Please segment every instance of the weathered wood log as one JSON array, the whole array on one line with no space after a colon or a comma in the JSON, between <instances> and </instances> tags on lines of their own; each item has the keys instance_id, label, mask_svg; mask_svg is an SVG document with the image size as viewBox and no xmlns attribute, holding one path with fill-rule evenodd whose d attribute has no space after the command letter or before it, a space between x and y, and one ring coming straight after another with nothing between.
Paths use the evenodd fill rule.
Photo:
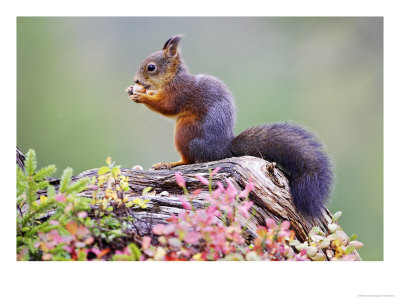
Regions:
<instances>
[{"instance_id":1,"label":"weathered wood log","mask_svg":"<svg viewBox=\"0 0 400 300\"><path fill-rule=\"evenodd\" d=\"M24 155L17 146L16 148L16 163L19 168L23 170L25 169L25 165L24 164L25 160L25 156Z\"/></svg>"},{"instance_id":2,"label":"weathered wood log","mask_svg":"<svg viewBox=\"0 0 400 300\"><path fill-rule=\"evenodd\" d=\"M202 187L203 191L194 198L193 205L197 209L205 206L208 192L196 178L197 173L207 177L210 169L221 168L219 172L213 177L213 188L216 188L216 181L225 182L229 180L234 184L236 188L242 190L251 178L254 184L254 188L250 194L250 200L254 201L255 214L250 222L244 219L240 220L242 224L247 226L247 234L246 239L251 239L257 236L256 231L257 225L264 225L267 217L272 218L277 222L289 220L298 240L302 242L308 239L308 234L313 227L318 226L323 232L328 232L328 225L331 221L332 215L326 207L321 217L313 218L302 215L295 207L291 197L288 179L284 176L283 172L276 167L275 163L271 163L259 158L248 156L243 156L199 164L187 165L176 167L171 170L140 170L121 168L121 174L129 178L130 191L124 194L129 198L140 198L144 189L150 186L155 193L144 197L150 200L146 209L134 210L135 229L139 235L149 234L151 225L162 223L167 223L167 219L183 210L179 197L183 194L182 189L176 184L175 172L180 172L185 179L189 193ZM73 177L72 182L85 178L97 177L98 169L91 169ZM92 199L93 191L87 190L78 195ZM58 190L59 179L49 178L50 183ZM356 251L353 252L361 260ZM97 195L102 197L100 190ZM46 193L43 191L38 195Z\"/></svg>"},{"instance_id":3,"label":"weathered wood log","mask_svg":"<svg viewBox=\"0 0 400 300\"><path fill-rule=\"evenodd\" d=\"M179 213L183 208L178 197L183 194L182 189L175 182L175 172L180 172L186 180L188 192L201 188L205 191L195 197L194 204L196 208L204 207L205 203L205 197L208 193L202 184L196 179L195 175L201 174L208 178L209 169L222 168L214 177L213 186L216 187L216 181L225 181L229 179L238 189L242 190L251 178L255 186L250 196L256 210L256 214L248 226L251 234L255 236L255 230L258 224L265 224L265 218L269 217L279 222L286 220L290 221L298 239L304 241L312 227L317 226L324 231L328 230L327 226L332 216L326 208L322 217L318 218L307 217L298 212L291 199L288 181L284 175L274 164L258 158L246 156L217 161L176 167L171 170L151 170L143 171L121 168L121 174L129 177L129 185L131 190L125 194L129 198L135 198L140 197L143 189L151 186L157 194L153 195L146 195L146 199L152 200L148 203L148 208L137 212L136 218L152 220L153 224L164 222L173 214ZM81 178L96 176L98 169L92 169L73 177L73 182ZM79 195L86 197L92 197L92 191L85 191ZM58 179L51 179L51 183L58 189Z\"/></svg>"}]
</instances>

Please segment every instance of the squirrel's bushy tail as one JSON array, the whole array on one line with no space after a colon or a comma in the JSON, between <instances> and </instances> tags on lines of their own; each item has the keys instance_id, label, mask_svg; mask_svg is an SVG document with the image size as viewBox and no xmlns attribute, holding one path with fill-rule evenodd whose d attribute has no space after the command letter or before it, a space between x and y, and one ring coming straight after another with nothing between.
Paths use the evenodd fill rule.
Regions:
<instances>
[{"instance_id":1,"label":"squirrel's bushy tail","mask_svg":"<svg viewBox=\"0 0 400 300\"><path fill-rule=\"evenodd\" d=\"M333 176L332 164L328 156L322 149L322 144L316 140L315 136L311 133L299 126L286 123L277 123L253 127L246 130L232 140L231 150L235 156L249 155L263 158L269 161L279 163L289 174L290 186L292 197L296 206L301 212L311 216L318 216L322 213L323 207L329 196L331 190L334 174Z\"/></svg>"}]
</instances>

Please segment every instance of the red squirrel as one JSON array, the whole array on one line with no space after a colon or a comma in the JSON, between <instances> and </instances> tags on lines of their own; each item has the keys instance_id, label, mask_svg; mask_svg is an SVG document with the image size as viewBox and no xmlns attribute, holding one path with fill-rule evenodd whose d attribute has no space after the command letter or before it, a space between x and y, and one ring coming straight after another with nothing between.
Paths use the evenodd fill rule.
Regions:
<instances>
[{"instance_id":1,"label":"red squirrel","mask_svg":"<svg viewBox=\"0 0 400 300\"><path fill-rule=\"evenodd\" d=\"M181 165L207 162L232 157L248 155L259 157L279 164L289 175L290 188L293 200L300 212L310 216L320 216L330 193L334 176L330 159L323 150L323 146L316 138L314 134L297 125L285 123L267 124L250 128L235 137L233 131L235 120L235 111L234 98L229 90L221 80L209 75L194 75L190 74L180 54L178 46L182 36L177 34L166 41L161 51L149 55L141 64L134 78L135 85L128 87L126 91L134 102L144 104L150 109L165 116L176 118L175 135L175 145L181 156L181 161L170 163L159 163L154 165L153 169L170 168Z\"/></svg>"}]
</instances>

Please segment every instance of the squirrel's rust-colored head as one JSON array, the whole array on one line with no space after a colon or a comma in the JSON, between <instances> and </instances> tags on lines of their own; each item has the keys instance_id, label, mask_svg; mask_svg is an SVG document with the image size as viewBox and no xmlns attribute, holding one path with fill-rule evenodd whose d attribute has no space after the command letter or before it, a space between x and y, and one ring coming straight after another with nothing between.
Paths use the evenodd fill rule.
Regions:
<instances>
[{"instance_id":1,"label":"squirrel's rust-colored head","mask_svg":"<svg viewBox=\"0 0 400 300\"><path fill-rule=\"evenodd\" d=\"M180 53L178 47L179 43L183 36L181 35L175 35L166 41L161 51L159 51L149 55L141 64L134 78L134 82L143 86L148 90L156 90L167 85L175 76L176 73L180 70L185 69L184 65L180 57Z\"/></svg>"}]
</instances>

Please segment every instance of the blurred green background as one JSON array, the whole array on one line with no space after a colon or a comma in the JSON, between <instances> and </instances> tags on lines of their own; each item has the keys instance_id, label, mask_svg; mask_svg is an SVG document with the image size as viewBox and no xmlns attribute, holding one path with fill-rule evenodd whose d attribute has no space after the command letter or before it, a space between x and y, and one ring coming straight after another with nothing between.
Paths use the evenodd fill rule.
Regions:
<instances>
[{"instance_id":1,"label":"blurred green background","mask_svg":"<svg viewBox=\"0 0 400 300\"><path fill-rule=\"evenodd\" d=\"M130 84L141 61L149 54L159 50L168 38L177 33L184 33L185 37L180 44L190 72L211 74L222 79L235 95L238 114L235 133L257 124L289 120L306 126L319 134L336 164L337 182L329 207L332 211L344 211L340 223L348 234L356 233L365 245L359 252L364 260L383 260L383 18L372 17L352 18L348 17L332 18L301 17L293 18L246 18L242 17L222 18L149 18L142 17L100 18L62 18L18 17L17 22L17 143L24 153L31 147L38 152L40 166L56 163L59 176L65 167L72 166L76 173L103 165L106 157L110 156L125 168L138 164L148 169L153 163L176 161L179 157L173 146L173 121L153 113L144 106L130 102L124 90Z\"/></svg>"}]
</instances>

